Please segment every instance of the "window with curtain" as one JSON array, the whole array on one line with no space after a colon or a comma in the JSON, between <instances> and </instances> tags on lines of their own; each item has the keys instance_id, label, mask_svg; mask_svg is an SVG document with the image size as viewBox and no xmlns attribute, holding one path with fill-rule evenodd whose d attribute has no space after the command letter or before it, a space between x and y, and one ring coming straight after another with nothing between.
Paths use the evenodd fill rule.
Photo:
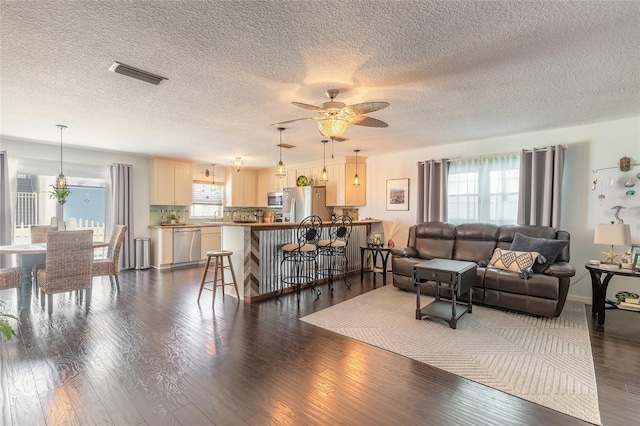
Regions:
<instances>
[{"instance_id":1,"label":"window with curtain","mask_svg":"<svg viewBox=\"0 0 640 426\"><path fill-rule=\"evenodd\" d=\"M194 183L193 186L192 205L190 207L190 218L222 218L223 214L223 200L224 186L216 184L204 184Z\"/></svg>"},{"instance_id":2,"label":"window with curtain","mask_svg":"<svg viewBox=\"0 0 640 426\"><path fill-rule=\"evenodd\" d=\"M472 222L493 223L499 225L516 223L518 210L519 172L520 155L516 154L505 155L464 160L450 161L447 182L447 208L448 214L447 221L455 224Z\"/></svg>"}]
</instances>

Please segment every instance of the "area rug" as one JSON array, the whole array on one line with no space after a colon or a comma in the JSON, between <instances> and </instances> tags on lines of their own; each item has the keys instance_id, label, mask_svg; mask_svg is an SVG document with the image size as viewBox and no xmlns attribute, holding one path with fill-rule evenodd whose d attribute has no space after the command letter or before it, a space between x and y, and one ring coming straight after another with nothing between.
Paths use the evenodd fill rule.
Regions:
<instances>
[{"instance_id":1,"label":"area rug","mask_svg":"<svg viewBox=\"0 0 640 426\"><path fill-rule=\"evenodd\" d=\"M444 321L435 319L415 320L415 294L399 290L391 286L385 286L302 318L302 321L410 358L529 401L595 424L601 424L598 404L596 381L584 304L568 300L559 318L540 318L478 306L473 306L473 313L463 315L454 331ZM423 296L421 300L423 306L434 298Z\"/></svg>"}]
</instances>

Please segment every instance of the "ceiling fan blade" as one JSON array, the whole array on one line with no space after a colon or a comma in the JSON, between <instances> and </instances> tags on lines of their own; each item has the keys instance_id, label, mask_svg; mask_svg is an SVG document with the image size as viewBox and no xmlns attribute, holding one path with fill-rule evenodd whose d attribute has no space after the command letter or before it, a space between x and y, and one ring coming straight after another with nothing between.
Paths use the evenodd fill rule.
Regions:
<instances>
[{"instance_id":1,"label":"ceiling fan blade","mask_svg":"<svg viewBox=\"0 0 640 426\"><path fill-rule=\"evenodd\" d=\"M349 124L360 125L370 127L377 127L379 128L388 127L388 124L380 120L365 116L358 115L360 116L356 116L349 120Z\"/></svg>"},{"instance_id":2,"label":"ceiling fan blade","mask_svg":"<svg viewBox=\"0 0 640 426\"><path fill-rule=\"evenodd\" d=\"M309 110L314 111L321 111L325 110L323 108L312 105L302 103L298 102L292 102L293 105Z\"/></svg>"},{"instance_id":3,"label":"ceiling fan blade","mask_svg":"<svg viewBox=\"0 0 640 426\"><path fill-rule=\"evenodd\" d=\"M304 117L306 118L302 118L284 121L271 124L271 126L275 126L279 125L286 124L297 121L311 120L315 120L317 118L315 117Z\"/></svg>"},{"instance_id":4,"label":"ceiling fan blade","mask_svg":"<svg viewBox=\"0 0 640 426\"><path fill-rule=\"evenodd\" d=\"M389 103L385 102L367 102L346 106L350 110L355 114L365 114L383 109L389 106Z\"/></svg>"},{"instance_id":5,"label":"ceiling fan blade","mask_svg":"<svg viewBox=\"0 0 640 426\"><path fill-rule=\"evenodd\" d=\"M332 139L336 142L343 142L349 140L348 138L338 137L333 137Z\"/></svg>"}]
</instances>

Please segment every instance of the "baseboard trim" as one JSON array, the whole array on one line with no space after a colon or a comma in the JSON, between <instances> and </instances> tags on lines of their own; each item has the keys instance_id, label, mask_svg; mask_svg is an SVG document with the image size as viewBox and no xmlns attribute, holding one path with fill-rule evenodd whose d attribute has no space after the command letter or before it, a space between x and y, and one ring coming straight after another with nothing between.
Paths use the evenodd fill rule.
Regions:
<instances>
[{"instance_id":1,"label":"baseboard trim","mask_svg":"<svg viewBox=\"0 0 640 426\"><path fill-rule=\"evenodd\" d=\"M589 297L580 296L574 295L569 294L567 297L568 300L576 301L582 303L584 303L586 305L591 305L592 303L592 299Z\"/></svg>"}]
</instances>

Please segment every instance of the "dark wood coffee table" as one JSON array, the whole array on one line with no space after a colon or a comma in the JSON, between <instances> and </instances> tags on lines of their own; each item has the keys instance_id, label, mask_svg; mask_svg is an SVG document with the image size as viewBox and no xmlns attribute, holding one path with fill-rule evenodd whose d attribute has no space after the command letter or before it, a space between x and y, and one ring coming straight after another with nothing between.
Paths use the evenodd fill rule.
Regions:
<instances>
[{"instance_id":1,"label":"dark wood coffee table","mask_svg":"<svg viewBox=\"0 0 640 426\"><path fill-rule=\"evenodd\" d=\"M444 259L433 259L414 265L412 275L413 283L416 290L416 319L421 320L423 316L428 316L443 319L455 330L457 326L457 320L466 312L472 313L472 287L476 280L477 265L472 262ZM420 296L421 285L429 285L436 287L436 299L421 309ZM452 300L440 300L440 289L450 289ZM468 293L468 303L461 303L457 301L457 297Z\"/></svg>"}]
</instances>

